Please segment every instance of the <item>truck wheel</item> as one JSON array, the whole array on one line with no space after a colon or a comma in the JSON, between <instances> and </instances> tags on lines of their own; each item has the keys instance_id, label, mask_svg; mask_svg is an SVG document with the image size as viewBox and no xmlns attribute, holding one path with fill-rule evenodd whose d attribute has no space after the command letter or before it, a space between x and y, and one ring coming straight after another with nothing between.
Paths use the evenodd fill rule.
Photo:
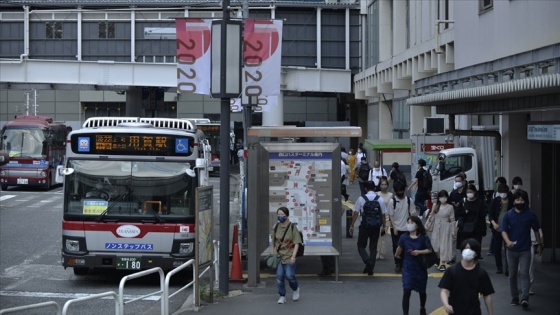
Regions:
<instances>
[{"instance_id":1,"label":"truck wheel","mask_svg":"<svg viewBox=\"0 0 560 315\"><path fill-rule=\"evenodd\" d=\"M73 267L73 271L75 275L82 276L87 275L89 271L89 268L77 267Z\"/></svg>"}]
</instances>

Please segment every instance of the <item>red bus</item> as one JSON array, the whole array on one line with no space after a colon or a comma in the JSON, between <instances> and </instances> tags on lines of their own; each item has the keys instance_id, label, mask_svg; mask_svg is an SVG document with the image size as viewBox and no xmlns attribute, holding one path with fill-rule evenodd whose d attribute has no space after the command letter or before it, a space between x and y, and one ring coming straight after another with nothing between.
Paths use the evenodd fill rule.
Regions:
<instances>
[{"instance_id":1,"label":"red bus","mask_svg":"<svg viewBox=\"0 0 560 315\"><path fill-rule=\"evenodd\" d=\"M19 116L5 124L0 132L0 150L7 152L10 159L9 163L0 167L0 185L2 190L6 190L10 186L31 186L38 187L48 190L54 182L56 167L63 163L65 154L65 139L71 128L61 123L53 122L53 118L41 116Z\"/></svg>"},{"instance_id":2,"label":"red bus","mask_svg":"<svg viewBox=\"0 0 560 315\"><path fill-rule=\"evenodd\" d=\"M85 275L92 269L144 270L154 267L170 270L195 257L195 190L207 181L206 161L201 155L207 149L198 147L207 145L198 138L194 125L186 120L161 118L113 117L95 117L87 119L82 129L71 132L68 137L65 165L60 168L59 174L64 176L64 196L62 230L62 266L73 268L75 275Z\"/></svg>"}]
</instances>

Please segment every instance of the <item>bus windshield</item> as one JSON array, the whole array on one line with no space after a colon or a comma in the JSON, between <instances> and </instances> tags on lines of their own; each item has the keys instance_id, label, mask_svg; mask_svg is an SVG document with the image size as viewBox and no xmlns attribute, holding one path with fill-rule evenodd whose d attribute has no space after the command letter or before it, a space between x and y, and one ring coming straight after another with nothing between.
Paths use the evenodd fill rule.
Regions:
<instances>
[{"instance_id":1,"label":"bus windshield","mask_svg":"<svg viewBox=\"0 0 560 315\"><path fill-rule=\"evenodd\" d=\"M115 221L142 222L149 220L160 222L183 222L186 217L194 218L194 189L196 181L185 173L189 167L188 163L156 161L69 160L67 166L75 171L71 174L66 176L64 187L66 196L64 214L67 220Z\"/></svg>"},{"instance_id":2,"label":"bus windshield","mask_svg":"<svg viewBox=\"0 0 560 315\"><path fill-rule=\"evenodd\" d=\"M0 149L7 152L10 157L27 157L38 158L42 157L42 153L43 143L46 139L46 130L39 128L34 128L27 127L23 128L5 128L1 138Z\"/></svg>"}]
</instances>

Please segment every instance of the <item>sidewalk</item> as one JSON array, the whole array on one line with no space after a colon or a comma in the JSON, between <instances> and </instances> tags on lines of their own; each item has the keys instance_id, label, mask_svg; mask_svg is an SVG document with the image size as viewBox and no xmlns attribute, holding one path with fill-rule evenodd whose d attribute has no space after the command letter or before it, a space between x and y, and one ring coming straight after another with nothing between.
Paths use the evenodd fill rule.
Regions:
<instances>
[{"instance_id":1,"label":"sidewalk","mask_svg":"<svg viewBox=\"0 0 560 315\"><path fill-rule=\"evenodd\" d=\"M278 298L275 276L263 266L261 270L261 281L258 287L248 287L242 284L230 283L230 296L216 299L214 304L203 304L198 312L204 314L261 314L265 312L271 315L277 314L282 315L293 312L313 314L401 314L402 284L401 275L394 272L394 263L392 259L390 238L387 238L385 259L377 261L373 276L368 276L361 273L364 266L357 252L355 235L352 239L344 238L347 233L343 232L342 251L340 258L340 282L334 282L335 277L320 277L316 275L321 269L320 259L316 257L303 257L298 259L297 276L301 289L301 299L296 302L292 301L289 286L286 304L280 305L276 303ZM536 263L535 274L534 295L530 297L530 308L525 312L520 306L510 306L509 279L501 274L496 274L493 256L486 256L489 240L488 235L483 241L483 250L484 256L480 263L489 273L496 292L493 296L494 315L513 315L526 313L560 315L560 265ZM433 268L429 270L427 291L428 297L426 307L429 315L446 314L441 307L438 284L443 273ZM171 301L170 309L173 314L186 314L191 312L183 296ZM419 314L419 301L418 294L413 292L410 302L410 314ZM358 183L348 186L349 201L355 201L359 194ZM346 231L344 217L342 230ZM482 301L483 314L487 314Z\"/></svg>"}]
</instances>

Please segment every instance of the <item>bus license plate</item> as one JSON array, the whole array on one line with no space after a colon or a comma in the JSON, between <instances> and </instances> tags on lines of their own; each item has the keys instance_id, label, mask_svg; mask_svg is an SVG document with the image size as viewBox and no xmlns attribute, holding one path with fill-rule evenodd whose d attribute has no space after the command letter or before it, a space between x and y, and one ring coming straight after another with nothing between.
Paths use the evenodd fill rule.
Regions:
<instances>
[{"instance_id":1,"label":"bus license plate","mask_svg":"<svg viewBox=\"0 0 560 315\"><path fill-rule=\"evenodd\" d=\"M17 180L17 184L28 184L28 179L26 178L18 178Z\"/></svg>"},{"instance_id":2,"label":"bus license plate","mask_svg":"<svg viewBox=\"0 0 560 315\"><path fill-rule=\"evenodd\" d=\"M117 257L116 264L116 269L136 270L140 270L141 268L141 262L139 258L133 257Z\"/></svg>"}]
</instances>

